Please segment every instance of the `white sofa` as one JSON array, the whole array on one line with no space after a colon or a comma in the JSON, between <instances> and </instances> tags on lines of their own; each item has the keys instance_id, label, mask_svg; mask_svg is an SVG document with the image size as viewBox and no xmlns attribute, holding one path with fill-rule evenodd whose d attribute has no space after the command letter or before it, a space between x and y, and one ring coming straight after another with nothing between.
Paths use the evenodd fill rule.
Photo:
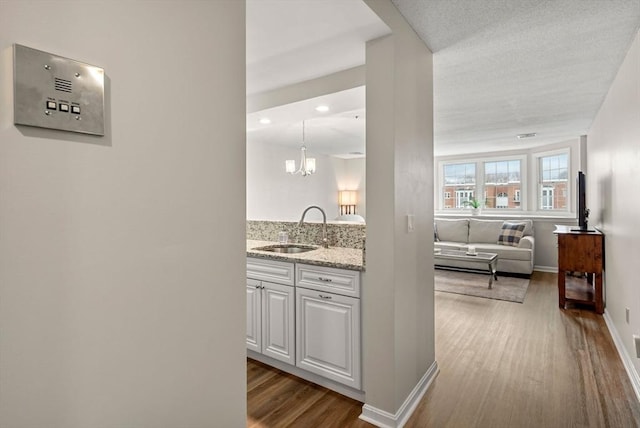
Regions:
<instances>
[{"instance_id":1,"label":"white sofa","mask_svg":"<svg viewBox=\"0 0 640 428\"><path fill-rule=\"evenodd\" d=\"M477 252L498 253L497 271L502 272L530 275L533 271L534 261L534 233L532 220L525 219L521 220L484 220L472 218L458 219L449 219L435 218L434 223L435 230L434 247L442 249L467 250L469 246L474 246ZM525 224L524 232L516 246L498 244L504 222L509 223L521 223ZM476 263L466 263L462 261L438 260L437 265L450 267L475 269L479 268Z\"/></svg>"}]
</instances>

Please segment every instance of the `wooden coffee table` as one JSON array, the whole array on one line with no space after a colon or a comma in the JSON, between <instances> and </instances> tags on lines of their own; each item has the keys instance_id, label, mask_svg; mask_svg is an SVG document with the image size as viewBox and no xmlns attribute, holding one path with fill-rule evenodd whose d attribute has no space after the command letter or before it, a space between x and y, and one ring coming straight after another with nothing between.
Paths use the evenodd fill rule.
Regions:
<instances>
[{"instance_id":1,"label":"wooden coffee table","mask_svg":"<svg viewBox=\"0 0 640 428\"><path fill-rule=\"evenodd\" d=\"M476 263L480 265L486 265L490 274L488 288L492 289L493 281L498 279L496 270L497 266L498 256L496 253L478 252L472 254L465 251L453 250L442 250L440 251L435 251L434 254L435 265L438 266L437 260L455 260Z\"/></svg>"}]
</instances>

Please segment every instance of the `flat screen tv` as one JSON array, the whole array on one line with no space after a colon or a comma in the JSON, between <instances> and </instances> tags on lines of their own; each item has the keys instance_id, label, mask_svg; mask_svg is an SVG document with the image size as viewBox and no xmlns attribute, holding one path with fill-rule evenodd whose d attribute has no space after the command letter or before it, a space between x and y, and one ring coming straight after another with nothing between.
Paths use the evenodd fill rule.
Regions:
<instances>
[{"instance_id":1,"label":"flat screen tv","mask_svg":"<svg viewBox=\"0 0 640 428\"><path fill-rule=\"evenodd\" d=\"M578 228L573 230L588 232L588 219L589 211L586 207L586 179L585 174L581 171L579 171L577 176L576 187L576 205L578 221Z\"/></svg>"}]
</instances>

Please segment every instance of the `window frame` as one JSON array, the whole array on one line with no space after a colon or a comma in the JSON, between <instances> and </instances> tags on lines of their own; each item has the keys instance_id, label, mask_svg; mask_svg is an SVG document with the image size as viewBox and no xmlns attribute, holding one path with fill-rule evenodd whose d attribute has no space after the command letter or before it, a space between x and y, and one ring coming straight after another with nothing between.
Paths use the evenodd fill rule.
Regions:
<instances>
[{"instance_id":1,"label":"window frame","mask_svg":"<svg viewBox=\"0 0 640 428\"><path fill-rule=\"evenodd\" d=\"M532 159L535 164L535 169L536 173L535 178L535 211L539 213L570 213L574 212L573 203L573 197L572 178L576 169L573 164L571 148L569 147L559 149L532 153ZM542 192L545 187L545 183L543 179L542 159L548 157L557 156L560 155L566 155L567 159L567 178L565 190L566 208L543 208L543 197Z\"/></svg>"},{"instance_id":2,"label":"window frame","mask_svg":"<svg viewBox=\"0 0 640 428\"><path fill-rule=\"evenodd\" d=\"M439 198L437 202L439 209L450 213L463 212L467 209L454 206L449 208L445 207L445 202L444 197L445 193L444 170L446 166L458 164L475 164L475 189L474 193L477 199L481 199L483 212L490 213L503 213L518 214L523 213L527 210L526 197L527 193L526 184L528 175L527 170L528 166L527 159L527 155L523 153L514 155L504 156L482 156L456 159L444 160L438 162L438 174ZM485 205L486 196L485 177L485 163L490 162L512 161L516 160L520 162L520 206L512 208L487 208Z\"/></svg>"},{"instance_id":3,"label":"window frame","mask_svg":"<svg viewBox=\"0 0 640 428\"><path fill-rule=\"evenodd\" d=\"M453 160L439 163L439 183L440 189L438 206L448 211L454 211L458 212L462 211L465 207L457 207L459 198L458 195L459 191L470 192L477 196L477 180L478 174L476 162L468 162L464 160ZM475 171L474 179L476 181L472 184L461 184L460 187L473 187L473 190L469 189L456 189L456 185L452 185L453 189L450 191L445 191L445 167L451 165L463 165L466 164L473 164ZM449 202L452 206L448 206L445 200L448 193L449 197Z\"/></svg>"},{"instance_id":4,"label":"window frame","mask_svg":"<svg viewBox=\"0 0 640 428\"><path fill-rule=\"evenodd\" d=\"M488 217L530 217L575 219L576 214L575 199L576 185L575 176L579 170L584 170L583 163L586 157L586 138L580 137L555 143L519 149L511 150L505 155L501 152L473 153L465 155L450 155L436 156L434 160L434 184L433 203L435 215L444 216L467 216L471 214L470 209L461 209L453 207L455 203L451 199L447 201L448 207L443 204L443 170L445 164L469 163L473 161L476 165L476 170L484 168L480 162L516 158L520 158L524 162L521 174L520 209L493 209L483 208L481 215ZM548 210L540 209L540 193L538 179L540 167L540 158L558 154L568 154L568 185L556 189L566 199L566 209ZM482 194L476 193L478 195L484 195L484 185L482 185ZM479 181L475 188L480 187Z\"/></svg>"},{"instance_id":5,"label":"window frame","mask_svg":"<svg viewBox=\"0 0 640 428\"><path fill-rule=\"evenodd\" d=\"M540 190L540 200L541 210L548 211L553 210L553 200L555 192L554 187L550 186L546 186L543 184ZM545 206L549 206L552 208L545 208Z\"/></svg>"},{"instance_id":6,"label":"window frame","mask_svg":"<svg viewBox=\"0 0 640 428\"><path fill-rule=\"evenodd\" d=\"M459 190L455 190L455 208L458 209L463 209L465 208L464 203L469 200L469 199L474 197L475 190L463 189Z\"/></svg>"},{"instance_id":7,"label":"window frame","mask_svg":"<svg viewBox=\"0 0 640 428\"><path fill-rule=\"evenodd\" d=\"M489 186L500 187L497 183L486 183L485 166L486 163L490 163L519 161L520 165L519 172L520 178L519 185L521 192L525 186L527 181L526 178L526 155L519 155L515 156L494 158L482 158L479 163L482 169L482 189L485 196L485 203L487 198L487 190ZM519 206L510 208L507 206L506 208L498 207L497 201L498 195L497 188L496 191L496 206L492 208L483 207L483 210L487 210L489 212L520 212L524 211L523 205L521 202ZM507 183L505 187L509 187L511 183ZM507 203L508 205L509 200L507 197Z\"/></svg>"}]
</instances>

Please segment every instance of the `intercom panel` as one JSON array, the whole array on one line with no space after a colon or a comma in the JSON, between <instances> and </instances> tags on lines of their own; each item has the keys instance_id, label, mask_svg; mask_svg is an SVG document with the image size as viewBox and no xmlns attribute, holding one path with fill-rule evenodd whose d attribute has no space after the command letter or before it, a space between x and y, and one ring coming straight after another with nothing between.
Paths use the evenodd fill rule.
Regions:
<instances>
[{"instance_id":1,"label":"intercom panel","mask_svg":"<svg viewBox=\"0 0 640 428\"><path fill-rule=\"evenodd\" d=\"M14 44L14 124L23 125L104 136L104 70L98 67L17 44Z\"/></svg>"}]
</instances>

